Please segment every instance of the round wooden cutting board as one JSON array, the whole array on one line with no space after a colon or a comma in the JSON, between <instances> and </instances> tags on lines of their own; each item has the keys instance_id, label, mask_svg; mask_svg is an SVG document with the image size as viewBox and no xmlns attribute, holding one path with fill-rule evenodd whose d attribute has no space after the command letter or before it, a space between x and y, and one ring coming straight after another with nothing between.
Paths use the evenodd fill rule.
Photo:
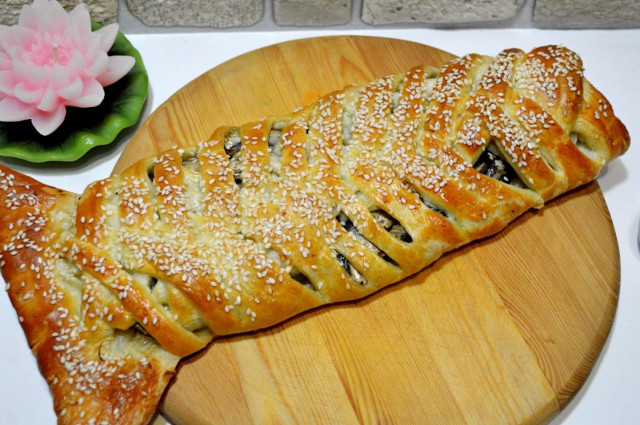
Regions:
<instances>
[{"instance_id":1,"label":"round wooden cutting board","mask_svg":"<svg viewBox=\"0 0 640 425\"><path fill-rule=\"evenodd\" d=\"M414 277L362 300L314 310L265 331L216 340L206 350L184 361L161 406L162 413L175 424L459 424L538 424L550 420L567 403L585 381L609 333L617 303L620 273L618 248L609 214L597 182L550 202L544 209L527 213L496 236L469 245L446 256ZM238 125L268 115L281 115L320 96L351 83L365 83L377 77L406 70L420 63L440 66L453 56L428 46L404 41L367 37L343 36L293 41L257 50L222 64L188 84L154 112L139 129L114 170L118 172L136 160L173 146L191 144L207 139L219 124Z\"/></svg>"}]
</instances>

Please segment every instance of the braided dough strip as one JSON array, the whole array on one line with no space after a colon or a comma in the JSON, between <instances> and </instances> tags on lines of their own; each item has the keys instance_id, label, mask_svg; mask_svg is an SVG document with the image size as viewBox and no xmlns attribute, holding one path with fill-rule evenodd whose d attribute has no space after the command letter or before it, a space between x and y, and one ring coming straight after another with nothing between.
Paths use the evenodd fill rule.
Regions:
<instances>
[{"instance_id":1,"label":"braided dough strip","mask_svg":"<svg viewBox=\"0 0 640 425\"><path fill-rule=\"evenodd\" d=\"M218 336L261 329L319 305L363 297L422 269L444 253L470 241L496 233L522 213L597 177L605 165L628 148L630 137L604 97L583 78L581 61L575 53L558 46L545 46L526 53L516 49L505 50L494 58L472 54L449 62L440 71L424 66L377 80L364 87L348 86L284 117L270 117L238 127L219 127L208 141L192 147L174 149L136 163L121 174L93 183L79 196L46 186L0 165L2 269L9 294L43 374L51 388L59 424L132 424L148 422L179 359L201 349Z\"/></svg>"}]
</instances>

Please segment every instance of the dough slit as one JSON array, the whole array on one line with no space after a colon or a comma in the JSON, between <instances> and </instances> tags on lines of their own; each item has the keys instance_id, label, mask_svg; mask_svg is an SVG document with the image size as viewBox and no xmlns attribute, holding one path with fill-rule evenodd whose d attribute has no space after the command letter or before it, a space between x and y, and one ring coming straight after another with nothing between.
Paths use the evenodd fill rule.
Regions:
<instances>
[{"instance_id":1,"label":"dough slit","mask_svg":"<svg viewBox=\"0 0 640 425\"><path fill-rule=\"evenodd\" d=\"M514 169L497 147L493 140L481 154L474 165L475 169L482 174L504 183L513 185L517 187L524 188L526 187Z\"/></svg>"},{"instance_id":2,"label":"dough slit","mask_svg":"<svg viewBox=\"0 0 640 425\"><path fill-rule=\"evenodd\" d=\"M342 227L355 239L361 243L372 252L391 265L395 267L399 267L398 263L394 260L383 250L361 233L351 219L342 211L336 218Z\"/></svg>"},{"instance_id":3,"label":"dough slit","mask_svg":"<svg viewBox=\"0 0 640 425\"><path fill-rule=\"evenodd\" d=\"M365 276L346 258L346 256L338 252L335 252L336 258L340 265L345 271L349 277L351 279L359 285L364 286L368 284L368 282Z\"/></svg>"},{"instance_id":4,"label":"dough slit","mask_svg":"<svg viewBox=\"0 0 640 425\"><path fill-rule=\"evenodd\" d=\"M241 156L242 140L238 128L233 128L224 135L224 150L228 157L236 185L240 188L242 187L242 173Z\"/></svg>"},{"instance_id":5,"label":"dough slit","mask_svg":"<svg viewBox=\"0 0 640 425\"><path fill-rule=\"evenodd\" d=\"M408 243L412 243L412 237L400 222L394 217L386 211L381 208L370 211L375 220L380 224L391 234L395 237L403 242Z\"/></svg>"}]
</instances>

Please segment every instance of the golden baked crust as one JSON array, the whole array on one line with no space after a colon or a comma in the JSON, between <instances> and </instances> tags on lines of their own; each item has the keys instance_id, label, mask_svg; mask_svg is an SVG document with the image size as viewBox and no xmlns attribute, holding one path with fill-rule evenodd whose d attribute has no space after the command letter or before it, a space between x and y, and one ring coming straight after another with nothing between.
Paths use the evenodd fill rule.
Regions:
<instances>
[{"instance_id":1,"label":"golden baked crust","mask_svg":"<svg viewBox=\"0 0 640 425\"><path fill-rule=\"evenodd\" d=\"M179 358L169 353L140 333L126 330L132 322L124 318L131 315L122 309L116 299L95 276L83 272L76 262L81 243L74 235L75 211L78 199L76 195L43 185L30 178L0 166L0 184L3 195L1 242L3 246L2 257L2 272L7 284L7 290L40 368L53 393L55 408L61 423L91 423L91 419L99 419L92 423L145 423L154 412L159 399L172 375Z\"/></svg>"},{"instance_id":2,"label":"golden baked crust","mask_svg":"<svg viewBox=\"0 0 640 425\"><path fill-rule=\"evenodd\" d=\"M208 141L192 147L177 148L139 162L118 175L91 184L81 196L51 188L0 165L2 269L10 297L45 378L51 387L60 424L95 423L135 424L148 422L179 359L200 349L217 336L265 328L319 305L363 297L422 269L444 253L470 241L496 233L523 212L597 177L605 165L628 148L629 135L605 98L584 79L578 55L562 47L545 46L526 53L516 49L505 50L494 58L472 54L449 62L440 71L426 66L379 79L364 87L353 86L330 94L286 117L270 117L238 127L219 127Z\"/></svg>"}]
</instances>

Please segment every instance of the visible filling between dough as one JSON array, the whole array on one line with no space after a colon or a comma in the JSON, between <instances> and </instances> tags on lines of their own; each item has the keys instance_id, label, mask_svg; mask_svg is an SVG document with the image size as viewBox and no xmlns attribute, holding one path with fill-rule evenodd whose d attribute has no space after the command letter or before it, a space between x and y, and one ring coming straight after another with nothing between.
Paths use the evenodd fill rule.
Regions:
<instances>
[{"instance_id":1,"label":"visible filling between dough","mask_svg":"<svg viewBox=\"0 0 640 425\"><path fill-rule=\"evenodd\" d=\"M525 186L515 171L507 161L503 158L495 144L491 143L482 153L474 165L475 169L482 174L502 182L513 185L517 187L525 187Z\"/></svg>"},{"instance_id":2,"label":"visible filling between dough","mask_svg":"<svg viewBox=\"0 0 640 425\"><path fill-rule=\"evenodd\" d=\"M270 155L270 159L271 171L276 174L280 175L282 159L282 154L281 137L282 131L284 127L284 123L274 123L270 130L269 134L268 145Z\"/></svg>"},{"instance_id":3,"label":"visible filling between dough","mask_svg":"<svg viewBox=\"0 0 640 425\"><path fill-rule=\"evenodd\" d=\"M350 277L358 284L363 286L367 284L367 280L348 260L345 256L341 254L336 252L336 258L340 264Z\"/></svg>"},{"instance_id":4,"label":"visible filling between dough","mask_svg":"<svg viewBox=\"0 0 640 425\"><path fill-rule=\"evenodd\" d=\"M387 254L359 232L357 228L344 212L340 212L336 218L345 230L350 233L353 237L365 245L369 249L377 255L386 261L395 266L398 264L391 258Z\"/></svg>"},{"instance_id":5,"label":"visible filling between dough","mask_svg":"<svg viewBox=\"0 0 640 425\"><path fill-rule=\"evenodd\" d=\"M385 211L381 209L376 209L378 210L370 211L375 220L380 224L390 233L395 237L400 240L407 243L412 243L412 238L404 227L392 216Z\"/></svg>"},{"instance_id":6,"label":"visible filling between dough","mask_svg":"<svg viewBox=\"0 0 640 425\"><path fill-rule=\"evenodd\" d=\"M242 183L242 178L241 155L240 155L242 144L240 135L237 129L230 132L225 136L224 149L229 158L233 172L236 184L241 187Z\"/></svg>"},{"instance_id":7,"label":"visible filling between dough","mask_svg":"<svg viewBox=\"0 0 640 425\"><path fill-rule=\"evenodd\" d=\"M293 266L289 272L289 275L295 280L301 284L308 287L313 290L316 290L308 276L306 275L298 269L294 267Z\"/></svg>"}]
</instances>

